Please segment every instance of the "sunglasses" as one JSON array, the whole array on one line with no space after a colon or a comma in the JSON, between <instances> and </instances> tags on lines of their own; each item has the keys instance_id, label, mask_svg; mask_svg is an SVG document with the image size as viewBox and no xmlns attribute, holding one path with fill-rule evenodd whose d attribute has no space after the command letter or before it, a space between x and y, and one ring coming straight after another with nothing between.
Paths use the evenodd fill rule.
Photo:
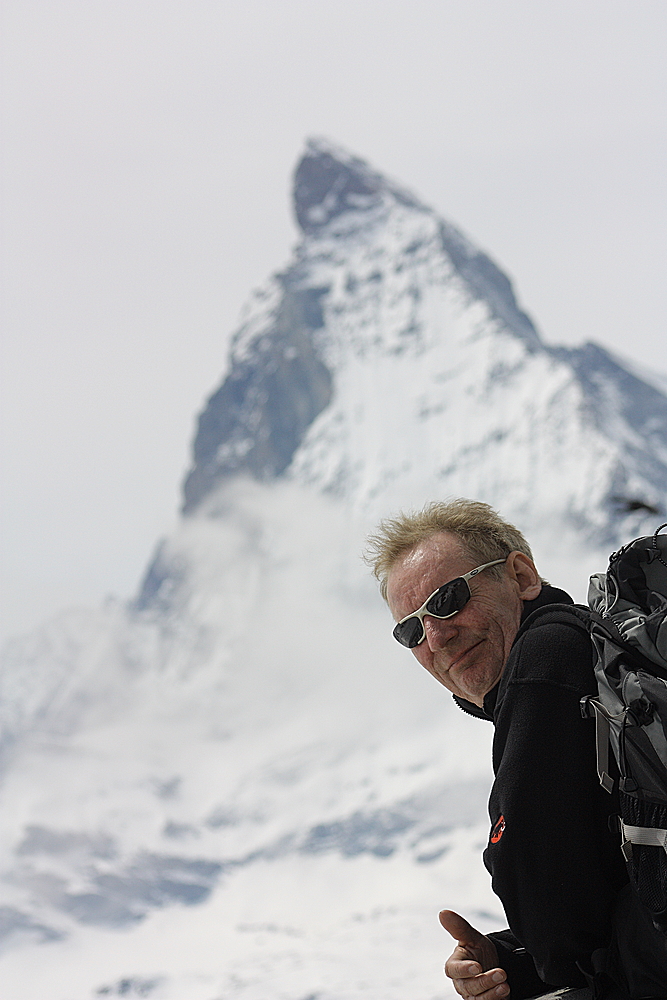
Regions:
<instances>
[{"instance_id":1,"label":"sunglasses","mask_svg":"<svg viewBox=\"0 0 667 1000\"><path fill-rule=\"evenodd\" d=\"M436 618L443 619L451 617L462 610L471 598L471 592L467 581L487 568L506 562L506 557L479 566L465 574L445 584L434 591L420 608L399 621L393 629L393 636L400 643L409 648L413 648L420 644L425 638L423 619L426 614Z\"/></svg>"}]
</instances>

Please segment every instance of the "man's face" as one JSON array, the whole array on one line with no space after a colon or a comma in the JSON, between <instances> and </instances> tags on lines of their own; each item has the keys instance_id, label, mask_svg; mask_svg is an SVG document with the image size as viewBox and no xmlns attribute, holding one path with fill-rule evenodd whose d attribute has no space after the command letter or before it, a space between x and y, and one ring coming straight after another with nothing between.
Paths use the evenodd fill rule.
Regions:
<instances>
[{"instance_id":1,"label":"man's face","mask_svg":"<svg viewBox=\"0 0 667 1000\"><path fill-rule=\"evenodd\" d=\"M500 581L486 571L469 581L472 598L459 613L447 619L439 619L427 614L423 620L426 639L412 650L418 661L451 692L482 707L484 697L494 686L500 677L518 629L523 605L521 584L511 570L502 565L503 577ZM445 531L429 537L396 561L389 572L387 596L389 607L397 622L419 608L437 588L474 568L478 564L465 551L457 537Z\"/></svg>"}]
</instances>

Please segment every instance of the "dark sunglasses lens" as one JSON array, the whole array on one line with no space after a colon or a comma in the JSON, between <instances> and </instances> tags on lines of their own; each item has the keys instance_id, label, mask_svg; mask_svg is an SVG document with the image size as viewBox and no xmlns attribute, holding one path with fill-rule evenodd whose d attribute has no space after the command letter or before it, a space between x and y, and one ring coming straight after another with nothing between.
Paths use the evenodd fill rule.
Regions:
<instances>
[{"instance_id":1,"label":"dark sunglasses lens","mask_svg":"<svg viewBox=\"0 0 667 1000\"><path fill-rule=\"evenodd\" d=\"M428 602L426 609L429 613L439 617L446 617L460 611L470 599L470 591L467 583L463 578L458 578L441 587Z\"/></svg>"},{"instance_id":2,"label":"dark sunglasses lens","mask_svg":"<svg viewBox=\"0 0 667 1000\"><path fill-rule=\"evenodd\" d=\"M418 645L421 640L424 633L421 621L418 618L414 617L396 625L393 631L393 634L397 641L409 648L413 648Z\"/></svg>"}]
</instances>

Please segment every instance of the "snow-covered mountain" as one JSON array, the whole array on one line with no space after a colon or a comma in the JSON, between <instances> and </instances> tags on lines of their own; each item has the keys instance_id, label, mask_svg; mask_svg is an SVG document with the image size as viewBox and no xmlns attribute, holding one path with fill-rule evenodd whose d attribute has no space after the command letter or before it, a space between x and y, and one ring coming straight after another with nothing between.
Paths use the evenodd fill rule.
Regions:
<instances>
[{"instance_id":1,"label":"snow-covered mountain","mask_svg":"<svg viewBox=\"0 0 667 1000\"><path fill-rule=\"evenodd\" d=\"M588 572L604 567L604 554L623 539L654 527L667 499L667 395L592 343L573 350L545 345L498 266L428 207L354 157L322 141L310 141L295 173L295 214L303 235L288 265L253 294L234 338L224 379L201 413L179 529L159 544L135 600L88 612L70 612L7 648L0 680L3 824L0 847L3 996L18 1000L134 996L180 1000L429 1000L447 992L438 968L450 948L435 920L442 905L459 908L486 930L503 921L478 855L485 840L490 728L467 717L390 637L390 619L360 558L365 535L382 515L438 497L466 494L493 503L533 540L541 571L583 596Z\"/></svg>"},{"instance_id":2,"label":"snow-covered mountain","mask_svg":"<svg viewBox=\"0 0 667 1000\"><path fill-rule=\"evenodd\" d=\"M632 375L593 343L574 350L545 346L528 316L518 308L510 283L492 261L452 226L360 162L322 142L311 142L295 173L295 212L304 236L289 266L255 294L233 345L229 374L200 417L192 470L185 483L185 512L197 510L217 484L243 471L264 482L283 476L343 499L356 510L384 513L393 496L414 495L417 503L434 491L475 493L510 508L530 526L548 513L606 544L618 535L619 506L640 496L650 504L663 502L667 471L667 405L664 395ZM567 496L559 484L576 471L580 485L570 482Z\"/></svg>"}]
</instances>

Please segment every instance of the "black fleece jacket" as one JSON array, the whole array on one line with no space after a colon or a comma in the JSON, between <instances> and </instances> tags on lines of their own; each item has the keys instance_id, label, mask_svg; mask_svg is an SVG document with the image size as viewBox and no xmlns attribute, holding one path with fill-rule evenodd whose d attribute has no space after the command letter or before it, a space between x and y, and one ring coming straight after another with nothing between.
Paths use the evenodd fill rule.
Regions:
<instances>
[{"instance_id":1,"label":"black fleece jacket","mask_svg":"<svg viewBox=\"0 0 667 1000\"><path fill-rule=\"evenodd\" d=\"M502 901L511 930L489 935L496 945L515 1000L535 996L546 984L556 987L586 985L577 963L589 967L591 952L608 944L615 898L627 879L617 834L611 831L608 818L616 812L614 799L600 787L596 770L595 723L580 716L580 698L596 692L590 638L574 626L531 614L549 604L573 604L570 596L546 584L537 599L526 603L522 621L500 681L484 699L484 710L459 698L454 699L468 713L494 721L493 763L495 778L489 802L491 833L484 857L494 891Z\"/></svg>"}]
</instances>

